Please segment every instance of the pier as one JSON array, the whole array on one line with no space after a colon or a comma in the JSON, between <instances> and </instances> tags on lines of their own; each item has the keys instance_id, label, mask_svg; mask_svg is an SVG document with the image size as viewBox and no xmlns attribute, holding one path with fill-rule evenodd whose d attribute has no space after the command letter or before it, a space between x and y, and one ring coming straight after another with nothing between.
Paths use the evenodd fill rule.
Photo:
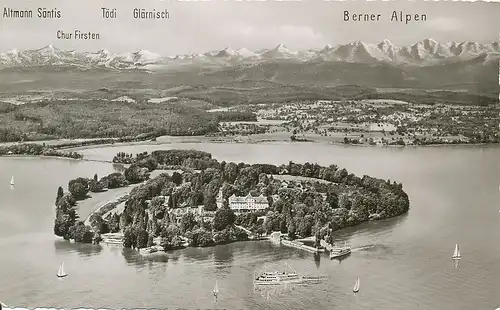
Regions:
<instances>
[{"instance_id":1,"label":"pier","mask_svg":"<svg viewBox=\"0 0 500 310\"><path fill-rule=\"evenodd\" d=\"M281 244L285 245L286 246L292 247L304 250L312 253L316 253L320 252L319 250L315 248L296 241L282 240L281 239Z\"/></svg>"}]
</instances>

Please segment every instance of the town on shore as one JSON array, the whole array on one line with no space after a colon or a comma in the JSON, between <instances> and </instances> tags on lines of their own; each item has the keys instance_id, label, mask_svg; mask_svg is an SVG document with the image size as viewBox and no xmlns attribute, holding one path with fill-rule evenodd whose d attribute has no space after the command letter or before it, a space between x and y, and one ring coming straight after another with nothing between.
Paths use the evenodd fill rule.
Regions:
<instances>
[{"instance_id":1,"label":"town on shore","mask_svg":"<svg viewBox=\"0 0 500 310\"><path fill-rule=\"evenodd\" d=\"M92 177L83 176L69 181L67 191L60 187L57 192L54 231L55 235L74 242L93 243L105 242L122 244L124 247L150 251L168 251L188 246L205 247L237 241L258 240L279 231L290 239L314 237L318 246L321 240L329 242L335 239L335 231L367 221L384 219L403 214L409 210L409 200L401 184L368 176L359 177L335 165L326 167L310 163L298 164L291 162L281 165L234 163L214 160L209 152L190 150L164 150L137 154L118 153L112 161L126 165L123 173L116 172L99 179L97 174ZM124 187L131 187L129 192L98 208L85 218L79 218L78 203L94 195ZM150 179L152 171L160 173L155 177Z\"/></svg>"},{"instance_id":2,"label":"town on shore","mask_svg":"<svg viewBox=\"0 0 500 310\"><path fill-rule=\"evenodd\" d=\"M158 91L151 90L148 96L134 89L126 90L101 89L82 92L52 92L44 96L26 94L0 99L0 121L5 126L0 126L0 156L9 153L22 154L15 145L22 143L38 144L46 146L37 153L81 146L102 144L142 142L147 141L152 143L163 138L201 142L319 142L341 144L375 146L437 145L450 144L499 144L500 106L497 99L488 95L466 92L438 90L431 91L396 89L382 89L353 85L347 85L324 88L308 86L296 87L268 82L246 81L233 86L186 86L178 89L170 97L161 97Z\"/></svg>"}]
</instances>

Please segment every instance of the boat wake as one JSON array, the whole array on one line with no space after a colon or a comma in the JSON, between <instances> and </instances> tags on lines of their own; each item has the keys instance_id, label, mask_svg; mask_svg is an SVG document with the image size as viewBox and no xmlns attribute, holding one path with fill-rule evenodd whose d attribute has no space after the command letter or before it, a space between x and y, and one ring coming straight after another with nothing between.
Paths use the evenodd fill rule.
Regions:
<instances>
[{"instance_id":1,"label":"boat wake","mask_svg":"<svg viewBox=\"0 0 500 310\"><path fill-rule=\"evenodd\" d=\"M259 285L254 286L254 293L258 294L262 297L268 300L272 297L289 296L289 293L300 287L309 286L309 283L284 283L284 284L268 286L268 285L263 286Z\"/></svg>"},{"instance_id":2,"label":"boat wake","mask_svg":"<svg viewBox=\"0 0 500 310\"><path fill-rule=\"evenodd\" d=\"M388 245L376 244L369 244L371 245L366 245L352 248L352 252L365 251L371 251L369 252L379 251L388 252L392 251L391 247L387 246Z\"/></svg>"}]
</instances>

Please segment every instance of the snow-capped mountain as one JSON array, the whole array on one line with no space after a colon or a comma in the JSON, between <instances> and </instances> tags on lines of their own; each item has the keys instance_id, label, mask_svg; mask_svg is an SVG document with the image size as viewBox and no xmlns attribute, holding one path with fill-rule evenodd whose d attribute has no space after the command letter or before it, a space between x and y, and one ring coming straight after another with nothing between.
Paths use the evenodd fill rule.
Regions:
<instances>
[{"instance_id":1,"label":"snow-capped mountain","mask_svg":"<svg viewBox=\"0 0 500 310\"><path fill-rule=\"evenodd\" d=\"M272 49L266 50L261 53L262 58L267 59L277 60L280 59L290 59L297 58L298 54L298 52L289 50L284 44L279 44L279 45Z\"/></svg>"},{"instance_id":2,"label":"snow-capped mountain","mask_svg":"<svg viewBox=\"0 0 500 310\"><path fill-rule=\"evenodd\" d=\"M208 54L210 55L207 56L211 56L219 58L231 59L235 60L254 59L260 59L260 55L249 50L245 48L241 48L237 50L235 50L229 47L226 48L220 51L216 51Z\"/></svg>"},{"instance_id":3,"label":"snow-capped mountain","mask_svg":"<svg viewBox=\"0 0 500 310\"><path fill-rule=\"evenodd\" d=\"M61 50L51 45L35 50L13 50L0 53L0 68L20 67L55 66L80 67L88 69L97 68L128 69L147 68L151 65L159 66L194 65L231 66L240 62L246 64L277 61L322 62L377 63L387 63L397 65L409 65L426 66L449 62L466 61L483 56L487 60L500 58L499 42L484 44L472 41L440 43L432 39L425 39L412 45L406 46L398 46L387 40L374 44L358 41L337 46L327 45L320 50L294 51L282 44L270 49L266 49L255 52L244 48L234 49L230 47L210 52L171 56L165 57L155 53L144 50L130 53L114 54L104 49L96 52L81 52Z\"/></svg>"}]
</instances>

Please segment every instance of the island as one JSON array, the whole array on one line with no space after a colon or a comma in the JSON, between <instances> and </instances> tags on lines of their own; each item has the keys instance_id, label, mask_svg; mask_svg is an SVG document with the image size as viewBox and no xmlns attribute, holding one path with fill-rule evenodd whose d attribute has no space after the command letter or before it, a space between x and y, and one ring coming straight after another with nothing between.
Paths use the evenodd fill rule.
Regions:
<instances>
[{"instance_id":1,"label":"island","mask_svg":"<svg viewBox=\"0 0 500 310\"><path fill-rule=\"evenodd\" d=\"M300 164L291 162L277 166L269 164L253 164L218 161L209 153L195 150L178 150L174 149L140 153L135 156L119 152L112 161L128 165L122 174L117 172L99 179L97 175L92 178L78 178L69 182L67 193L59 186L56 201L55 235L77 242L97 243L102 240L101 236L110 233L121 233L123 247L140 249L157 246L166 251L188 246L201 247L259 238L277 231L287 234L291 239L315 236L317 240L332 240L335 231L371 220L387 219L406 213L409 209L409 199L401 184L368 176L359 177L335 165L325 166L309 163ZM78 218L78 201L86 199L89 192L94 192L135 185L127 195L96 210L87 219ZM156 170L162 173L150 179L150 173Z\"/></svg>"}]
</instances>

